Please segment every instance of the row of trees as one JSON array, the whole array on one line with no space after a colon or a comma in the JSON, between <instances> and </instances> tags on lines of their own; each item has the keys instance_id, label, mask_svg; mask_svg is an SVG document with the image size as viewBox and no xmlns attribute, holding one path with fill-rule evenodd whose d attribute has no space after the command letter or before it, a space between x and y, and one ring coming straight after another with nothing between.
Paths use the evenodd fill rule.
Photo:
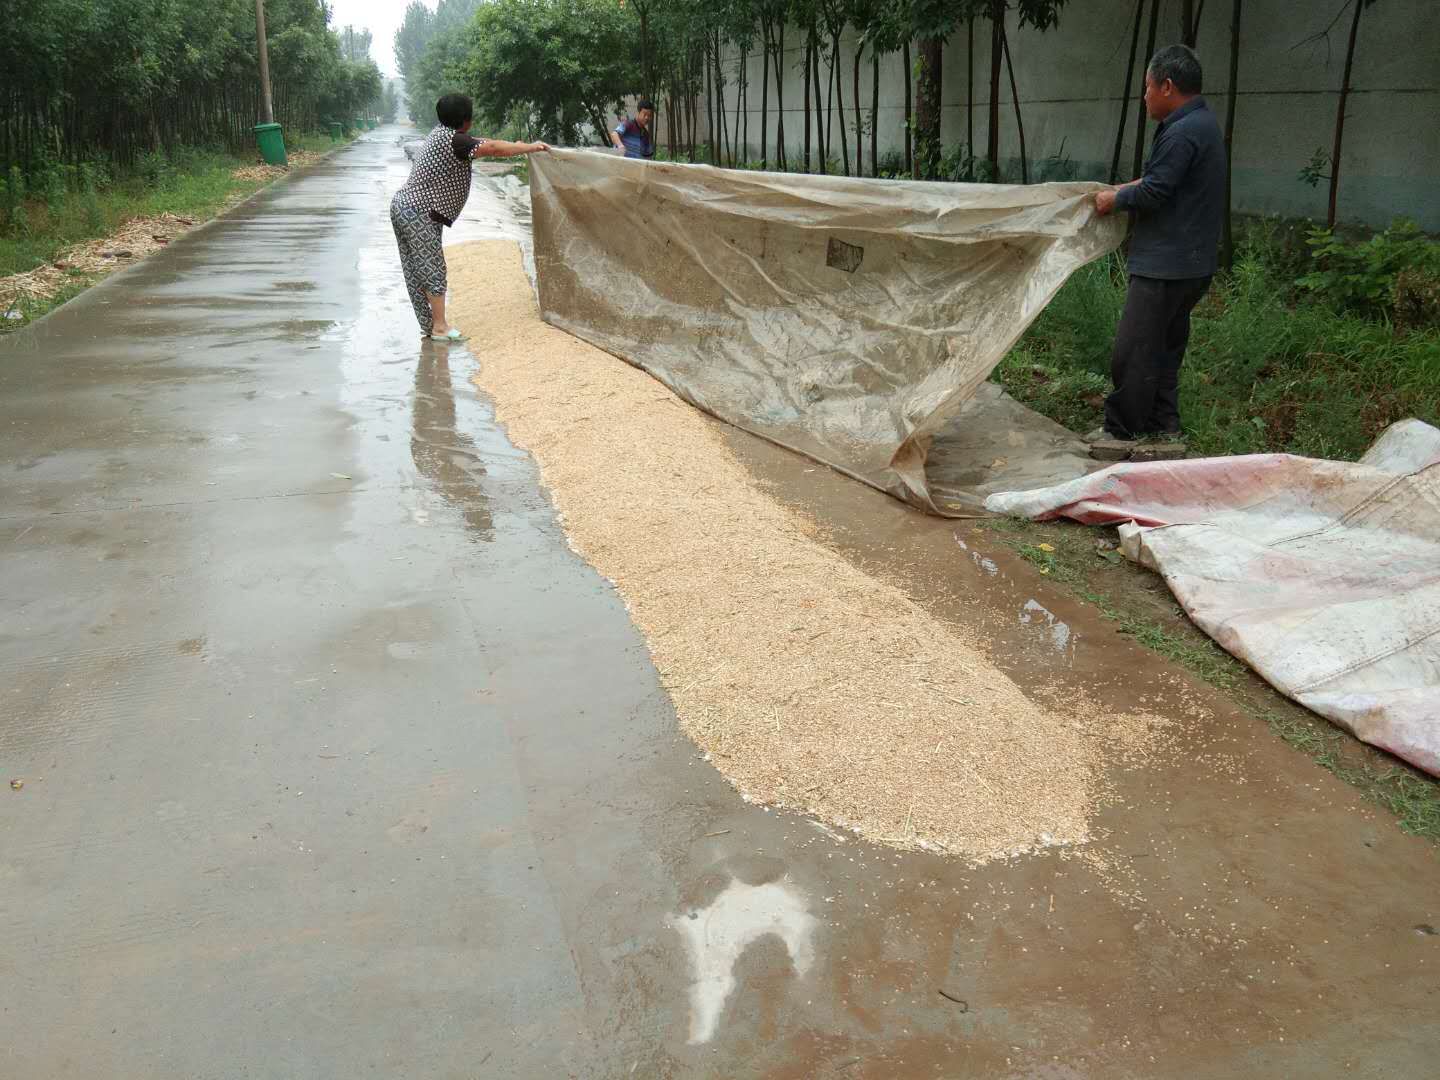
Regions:
<instances>
[{"instance_id":1,"label":"row of trees","mask_svg":"<svg viewBox=\"0 0 1440 1080\"><path fill-rule=\"evenodd\" d=\"M603 132L605 117L625 95L642 94L663 100L672 152L693 155L702 144L714 159L738 165L756 147L762 165L824 171L832 160L844 174L873 175L879 166L877 113L882 59L897 55L914 79L905 79L905 169L922 178L940 173L941 56L948 43L965 45L968 62L967 144L976 175L998 176L1001 167L1000 112L1008 89L1018 131L1021 180L1028 181L1030 162L1012 57L1011 25L1043 32L1055 27L1068 0L491 0L440 0L436 12L413 0L395 40L397 61L411 91L412 117L423 121L441 91L464 85L490 125L505 124L520 110L540 135L573 140L585 123ZM990 46L978 74L988 81L987 141L981 157L975 142L976 38ZM785 132L787 66L794 64L804 86L803 132ZM769 132L772 101L776 114L773 148L767 135L752 143L748 124L759 94L760 131ZM1139 9L1149 8L1153 51L1160 0L1138 0ZM1200 13L1188 2L1181 13L1189 39ZM1132 47L1124 107L1128 109L1137 57ZM752 86L750 73L757 56L761 67L759 86ZM850 70L842 62L843 39L850 41ZM799 134L799 160L789 160Z\"/></svg>"},{"instance_id":2,"label":"row of trees","mask_svg":"<svg viewBox=\"0 0 1440 1080\"><path fill-rule=\"evenodd\" d=\"M255 0L46 0L39 4L0 0L6 31L0 38L0 170L30 175L58 164L102 161L124 168L144 152L158 152L180 145L224 144L237 149L253 145L259 109ZM362 51L351 32L347 58L323 0L266 0L269 56L276 119L292 131L314 130L329 118L353 116L382 100L380 71L368 55L368 31Z\"/></svg>"},{"instance_id":3,"label":"row of trees","mask_svg":"<svg viewBox=\"0 0 1440 1080\"><path fill-rule=\"evenodd\" d=\"M463 38L468 25L480 6L480 0L439 0L434 11L421 0L411 0L406 9L404 19L394 38L394 52L398 69L405 83L409 118L420 123L433 123L435 102L446 92L458 88L458 76L449 74L463 59Z\"/></svg>"},{"instance_id":4,"label":"row of trees","mask_svg":"<svg viewBox=\"0 0 1440 1080\"><path fill-rule=\"evenodd\" d=\"M1032 166L1014 60L1018 27L1030 35L1055 31L1064 13L1091 0L487 0L440 0L436 12L413 0L394 45L416 120L429 120L434 100L446 90L463 89L475 98L479 114L490 128L514 127L556 141L576 141L586 128L602 134L622 98L642 93L661 102L669 153L738 166L755 154L763 167L877 176L882 167L878 146L881 61L897 56L909 76L903 82L904 133L903 170L916 178L998 179L1005 161L1018 164L1011 179L1030 182ZM1146 60L1167 39L1194 45L1203 19L1228 32L1226 138L1233 136L1245 0L1135 0L1124 29L1128 44L1109 172L1112 182L1139 173L1145 149L1146 116L1138 101ZM1333 223L1346 104L1361 16L1380 0L1337 0L1332 28L1349 26L1332 151L1317 158L1314 175L1330 180ZM966 94L964 154L942 156L940 129L944 51L965 49ZM787 131L797 103L784 101L798 72L803 90L803 131ZM1002 147L1002 109L1013 114L1014 147ZM977 86L982 87L984 146L976 145ZM758 111L758 130L752 139L750 117ZM751 84L758 59L759 85Z\"/></svg>"},{"instance_id":5,"label":"row of trees","mask_svg":"<svg viewBox=\"0 0 1440 1080\"><path fill-rule=\"evenodd\" d=\"M604 131L603 119L625 95L643 94L662 99L670 151L694 157L702 144L714 160L737 165L753 151L748 122L759 96L759 131L769 132L772 100L777 119L772 139L758 138L761 166L825 171L832 162L846 174L877 174L881 59L897 55L913 79L904 80L904 170L918 177L939 177L942 51L958 39L967 54L966 170L970 179L995 179L1001 170L1001 107L1008 90L1018 136L1019 180L1030 181L1030 161L1008 26L1044 32L1057 24L1068 0L491 0L440 0L436 12L413 0L395 40L397 61L409 87L412 119L427 120L433 102L445 89L465 85L490 125L502 125L521 114L539 135L573 141L585 125ZM785 132L786 65L792 64L797 44L804 92L804 132ZM975 75L988 80L985 151L975 145ZM1136 27L1149 11L1149 47L1153 50L1161 0L1137 0ZM1203 4L1186 0L1181 9L1182 36L1192 41ZM1138 31L1126 74L1125 110L1138 92ZM851 69L844 72L840 43L849 37ZM1117 157L1129 117L1122 112L1116 137ZM749 85L755 56L760 60L759 86ZM990 53L976 58L976 38ZM799 160L790 160L799 134Z\"/></svg>"}]
</instances>

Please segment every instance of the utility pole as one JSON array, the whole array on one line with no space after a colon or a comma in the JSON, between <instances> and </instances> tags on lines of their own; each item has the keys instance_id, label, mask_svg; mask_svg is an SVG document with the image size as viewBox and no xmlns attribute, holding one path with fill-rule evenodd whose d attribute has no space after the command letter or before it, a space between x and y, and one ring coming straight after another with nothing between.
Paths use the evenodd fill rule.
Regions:
<instances>
[{"instance_id":1,"label":"utility pole","mask_svg":"<svg viewBox=\"0 0 1440 1080\"><path fill-rule=\"evenodd\" d=\"M274 122L274 115L269 74L267 41L264 14L264 0L255 0L257 32L257 52L260 80L262 121L255 129L257 143L264 161L268 164L278 166L287 166L288 161L280 125Z\"/></svg>"},{"instance_id":2,"label":"utility pole","mask_svg":"<svg viewBox=\"0 0 1440 1080\"><path fill-rule=\"evenodd\" d=\"M259 71L261 88L262 120L263 124L272 124L274 121L268 63L268 53L263 0L255 0Z\"/></svg>"}]
</instances>

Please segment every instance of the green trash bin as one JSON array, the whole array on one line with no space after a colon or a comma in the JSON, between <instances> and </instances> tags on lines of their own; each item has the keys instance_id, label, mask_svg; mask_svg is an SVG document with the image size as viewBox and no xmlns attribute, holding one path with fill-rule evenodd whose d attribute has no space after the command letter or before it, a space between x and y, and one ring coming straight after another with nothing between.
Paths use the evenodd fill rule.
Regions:
<instances>
[{"instance_id":1,"label":"green trash bin","mask_svg":"<svg viewBox=\"0 0 1440 1080\"><path fill-rule=\"evenodd\" d=\"M361 131L365 130L365 122L363 118L356 117L353 122L356 130Z\"/></svg>"},{"instance_id":2,"label":"green trash bin","mask_svg":"<svg viewBox=\"0 0 1440 1080\"><path fill-rule=\"evenodd\" d=\"M265 164L285 167L288 163L282 133L281 125L277 123L259 124L254 129L261 154Z\"/></svg>"},{"instance_id":3,"label":"green trash bin","mask_svg":"<svg viewBox=\"0 0 1440 1080\"><path fill-rule=\"evenodd\" d=\"M329 130L331 141L336 142L341 141L343 137L343 125L339 122L328 122L327 126Z\"/></svg>"},{"instance_id":4,"label":"green trash bin","mask_svg":"<svg viewBox=\"0 0 1440 1080\"><path fill-rule=\"evenodd\" d=\"M374 130L378 125L378 121L372 117L368 119L368 125L371 130Z\"/></svg>"}]
</instances>

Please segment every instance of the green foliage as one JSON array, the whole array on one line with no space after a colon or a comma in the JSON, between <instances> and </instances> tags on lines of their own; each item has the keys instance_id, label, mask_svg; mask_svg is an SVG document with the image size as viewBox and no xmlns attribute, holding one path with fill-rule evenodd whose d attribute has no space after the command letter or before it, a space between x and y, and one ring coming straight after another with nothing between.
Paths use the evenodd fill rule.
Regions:
<instances>
[{"instance_id":1,"label":"green foliage","mask_svg":"<svg viewBox=\"0 0 1440 1080\"><path fill-rule=\"evenodd\" d=\"M876 177L890 179L903 179L909 176L904 166L904 155L897 151L889 151L881 155L876 170Z\"/></svg>"},{"instance_id":2,"label":"green foliage","mask_svg":"<svg viewBox=\"0 0 1440 1080\"><path fill-rule=\"evenodd\" d=\"M1397 274L1394 285L1394 318L1397 329L1401 331L1440 327L1440 269L1419 267L1404 270Z\"/></svg>"},{"instance_id":3,"label":"green foliage","mask_svg":"<svg viewBox=\"0 0 1440 1080\"><path fill-rule=\"evenodd\" d=\"M27 196L52 202L78 185L72 175L53 171L100 159L117 174L131 169L144 157L143 167L156 176L160 157L170 157L178 147L222 144L237 152L254 146L253 130L260 111L254 0L49 0L28 6L25 16L6 20L6 33L0 41L0 129L0 176L17 167L27 182ZM353 113L379 94L378 70L368 58L344 59L339 39L328 27L328 9L316 0L266 0L267 30L276 119L289 131L313 130L333 113Z\"/></svg>"},{"instance_id":4,"label":"green foliage","mask_svg":"<svg viewBox=\"0 0 1440 1080\"><path fill-rule=\"evenodd\" d=\"M956 144L942 154L937 167L932 172L934 179L945 181L969 183L992 183L999 182L1001 178L987 160L975 157L966 146Z\"/></svg>"},{"instance_id":5,"label":"green foliage","mask_svg":"<svg viewBox=\"0 0 1440 1080\"><path fill-rule=\"evenodd\" d=\"M65 192L53 207L31 198L17 206L13 223L0 234L0 276L28 271L55 259L67 246L110 233L129 218L171 213L190 218L208 217L237 195L247 194L260 186L258 181L236 180L232 174L236 167L254 160L252 155L241 158L215 150L199 149L179 156L178 163L164 158L160 173L164 183L156 184L142 176L132 174L103 183L104 172L94 165L76 170L76 187Z\"/></svg>"},{"instance_id":6,"label":"green foliage","mask_svg":"<svg viewBox=\"0 0 1440 1080\"><path fill-rule=\"evenodd\" d=\"M519 107L527 113L535 130L547 141L575 142L587 123L598 133L605 132L624 95L637 86L640 57L628 14L611 0L493 0L480 8L444 70L473 97L478 115L491 129L502 127Z\"/></svg>"},{"instance_id":7,"label":"green foliage","mask_svg":"<svg viewBox=\"0 0 1440 1080\"><path fill-rule=\"evenodd\" d=\"M1065 148L1066 140L1062 139L1061 145L1056 152L1034 163L1034 174L1036 182L1063 182L1076 180L1080 170L1067 154Z\"/></svg>"},{"instance_id":8,"label":"green foliage","mask_svg":"<svg viewBox=\"0 0 1440 1080\"><path fill-rule=\"evenodd\" d=\"M0 226L4 233L25 229L28 225L28 219L23 211L28 189L24 176L17 164L10 167L5 177L0 180L0 216Z\"/></svg>"},{"instance_id":9,"label":"green foliage","mask_svg":"<svg viewBox=\"0 0 1440 1080\"><path fill-rule=\"evenodd\" d=\"M1329 180L1330 176L1327 171L1330 167L1330 156L1323 148L1317 148L1312 154L1310 159L1299 170L1298 179L1312 188L1316 188L1321 180Z\"/></svg>"},{"instance_id":10,"label":"green foliage","mask_svg":"<svg viewBox=\"0 0 1440 1080\"><path fill-rule=\"evenodd\" d=\"M1313 300L1271 269L1286 262L1286 255L1268 252L1252 237L1242 242L1233 274L1219 279L1192 317L1192 337L1181 377L1182 421L1192 451L1206 455L1279 451L1346 460L1358 458L1388 424L1412 416L1440 425L1440 330L1423 328L1398 336L1389 322ZM1108 388L1109 358L1126 284L1117 258L1084 267L1070 279L998 369L995 377L1016 397L1078 432L1100 423L1103 391Z\"/></svg>"},{"instance_id":11,"label":"green foliage","mask_svg":"<svg viewBox=\"0 0 1440 1080\"><path fill-rule=\"evenodd\" d=\"M1328 229L1316 228L1309 233L1308 243L1312 252L1313 270L1299 279L1298 285L1339 309L1374 315L1394 310L1397 276L1408 271L1418 271L1432 275L1440 273L1440 244L1429 240L1414 222L1402 219L1363 243L1347 242Z\"/></svg>"},{"instance_id":12,"label":"green foliage","mask_svg":"<svg viewBox=\"0 0 1440 1080\"><path fill-rule=\"evenodd\" d=\"M412 0L406 11L404 22L395 35L394 44L397 65L406 84L406 95L410 119L427 127L434 123L436 101L446 93L461 91L462 87L456 68L464 59L464 37L471 20L480 6L480 0L441 0L433 13L419 0Z\"/></svg>"}]
</instances>

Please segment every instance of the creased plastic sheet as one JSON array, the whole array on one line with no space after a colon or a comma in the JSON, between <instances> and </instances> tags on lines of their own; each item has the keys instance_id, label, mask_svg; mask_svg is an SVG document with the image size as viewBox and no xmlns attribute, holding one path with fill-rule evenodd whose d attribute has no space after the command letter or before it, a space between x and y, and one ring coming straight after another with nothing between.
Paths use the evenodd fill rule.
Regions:
<instances>
[{"instance_id":1,"label":"creased plastic sheet","mask_svg":"<svg viewBox=\"0 0 1440 1080\"><path fill-rule=\"evenodd\" d=\"M1159 572L1197 625L1287 696L1432 774L1440 775L1440 429L1411 419L1390 427L1358 464L1274 455L1119 465L1048 489L993 495L986 504L992 511L1045 519L1066 517L1089 524L1118 523L1126 556Z\"/></svg>"},{"instance_id":2,"label":"creased plastic sheet","mask_svg":"<svg viewBox=\"0 0 1440 1080\"><path fill-rule=\"evenodd\" d=\"M937 513L924 469L930 438L962 407L1073 270L1115 248L1124 235L1124 220L1096 217L1089 196L1099 185L1076 183L1021 186L920 183L742 171L630 160L599 152L559 150L532 158L531 188L539 301L545 320L646 370L695 405L732 424L793 449Z\"/></svg>"}]
</instances>

